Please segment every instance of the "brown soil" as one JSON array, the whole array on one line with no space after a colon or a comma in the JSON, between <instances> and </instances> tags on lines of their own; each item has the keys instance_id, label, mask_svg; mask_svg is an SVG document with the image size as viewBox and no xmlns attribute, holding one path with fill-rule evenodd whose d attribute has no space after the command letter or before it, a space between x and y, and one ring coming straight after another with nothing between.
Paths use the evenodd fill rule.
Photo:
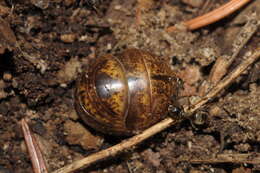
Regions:
<instances>
[{"instance_id":1,"label":"brown soil","mask_svg":"<svg viewBox=\"0 0 260 173\"><path fill-rule=\"evenodd\" d=\"M2 0L0 4L0 173L29 173L33 171L19 124L20 120L26 116L29 120L29 124L40 144L50 171L54 170L90 154L118 143L122 138L103 135L86 126L78 117L73 107L73 92L77 76L88 63L92 59L106 53L115 53L130 47L134 47L149 51L171 64L173 70L180 71L189 88L187 95L195 95L203 80L207 78L213 63L222 55L229 54L232 43L237 34L246 21L245 16L250 15L252 8L259 14L260 1L251 4L225 19L207 27L191 32L185 30L167 34L164 29L168 26L187 20L207 12L227 2L227 0L212 1L207 8L202 8L198 0L190 4L179 1L159 0L145 6L138 27L136 22L135 11L137 4L137 0L104 0L101 4L97 4L98 13L87 5L86 1L66 0L54 0L50 1L34 0ZM260 152L260 62L258 61L217 98L206 106L210 113L208 122L204 128L195 128L186 120L148 140L134 150L116 157L94 165L82 171L95 173L102 172L112 172L133 173L150 172L154 173L185 172L199 173L206 172L248 172L260 170L260 165L231 163L195 163L186 160L199 159L210 159L219 153L225 154L252 153ZM254 50L259 44L259 30L252 38L236 59L234 64L241 62L241 58L246 52ZM187 97L181 99L183 104L187 103Z\"/></svg>"}]
</instances>

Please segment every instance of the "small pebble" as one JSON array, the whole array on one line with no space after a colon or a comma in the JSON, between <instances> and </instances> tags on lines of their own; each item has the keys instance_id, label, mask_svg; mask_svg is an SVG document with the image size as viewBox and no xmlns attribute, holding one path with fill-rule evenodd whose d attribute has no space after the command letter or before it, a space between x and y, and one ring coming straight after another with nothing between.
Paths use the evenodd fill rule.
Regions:
<instances>
[{"instance_id":1,"label":"small pebble","mask_svg":"<svg viewBox=\"0 0 260 173\"><path fill-rule=\"evenodd\" d=\"M76 39L76 35L74 34L64 34L60 36L60 38L63 42L67 43L71 43L75 41Z\"/></svg>"},{"instance_id":2,"label":"small pebble","mask_svg":"<svg viewBox=\"0 0 260 173\"><path fill-rule=\"evenodd\" d=\"M6 81L11 81L12 77L12 76L9 72L5 72L3 75L3 79Z\"/></svg>"},{"instance_id":3,"label":"small pebble","mask_svg":"<svg viewBox=\"0 0 260 173\"><path fill-rule=\"evenodd\" d=\"M221 107L216 106L212 106L214 107L211 107L209 111L210 115L214 116L218 116L221 115L222 111L220 108Z\"/></svg>"}]
</instances>

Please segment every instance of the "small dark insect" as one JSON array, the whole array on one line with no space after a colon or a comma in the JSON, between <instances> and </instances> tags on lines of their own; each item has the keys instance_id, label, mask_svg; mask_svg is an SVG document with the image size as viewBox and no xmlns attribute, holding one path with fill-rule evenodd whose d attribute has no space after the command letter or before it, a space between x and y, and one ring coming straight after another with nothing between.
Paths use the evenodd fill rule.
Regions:
<instances>
[{"instance_id":1,"label":"small dark insect","mask_svg":"<svg viewBox=\"0 0 260 173\"><path fill-rule=\"evenodd\" d=\"M192 126L194 127L192 128L199 129L200 129L206 126L208 122L208 117L209 113L207 111L203 110L198 110L197 112L190 117L190 121Z\"/></svg>"}]
</instances>

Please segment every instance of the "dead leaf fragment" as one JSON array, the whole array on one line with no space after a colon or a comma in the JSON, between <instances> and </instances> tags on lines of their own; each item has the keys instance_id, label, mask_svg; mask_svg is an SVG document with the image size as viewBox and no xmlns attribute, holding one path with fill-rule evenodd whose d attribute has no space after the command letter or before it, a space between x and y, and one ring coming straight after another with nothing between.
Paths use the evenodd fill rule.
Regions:
<instances>
[{"instance_id":1,"label":"dead leaf fragment","mask_svg":"<svg viewBox=\"0 0 260 173\"><path fill-rule=\"evenodd\" d=\"M192 65L188 65L185 69L179 72L178 74L182 80L186 83L190 85L193 85L194 84L202 78L201 71L200 73L200 68L198 66Z\"/></svg>"},{"instance_id":2,"label":"dead leaf fragment","mask_svg":"<svg viewBox=\"0 0 260 173\"><path fill-rule=\"evenodd\" d=\"M5 49L9 49L11 50L15 47L16 41L16 37L13 32L11 28L9 23L2 18L0 16L0 53L3 53Z\"/></svg>"},{"instance_id":3,"label":"dead leaf fragment","mask_svg":"<svg viewBox=\"0 0 260 173\"><path fill-rule=\"evenodd\" d=\"M72 145L79 145L86 150L97 149L100 147L103 141L101 138L93 135L85 128L79 123L76 123L72 121L66 121L66 123L64 125L65 130L67 134L66 139L67 142Z\"/></svg>"}]
</instances>

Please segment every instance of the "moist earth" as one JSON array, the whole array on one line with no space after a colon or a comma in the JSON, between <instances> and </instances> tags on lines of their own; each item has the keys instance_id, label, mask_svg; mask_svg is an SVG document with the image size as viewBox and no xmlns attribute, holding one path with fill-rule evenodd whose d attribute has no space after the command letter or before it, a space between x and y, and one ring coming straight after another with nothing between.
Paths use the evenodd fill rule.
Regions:
<instances>
[{"instance_id":1,"label":"moist earth","mask_svg":"<svg viewBox=\"0 0 260 173\"><path fill-rule=\"evenodd\" d=\"M181 76L184 83L179 100L182 105L188 105L194 97L198 97L199 88L208 77L214 63L218 58L231 53L232 44L238 33L247 21L245 16L249 16L253 9L259 16L260 10L260 1L255 1L221 21L200 29L191 32L180 26L179 30L169 34L164 29L208 12L229 1L206 0L207 4L200 0L178 0L174 1L166 0L112 0L96 1L95 6L90 6L87 0L44 0L30 0L18 1L2 0L0 4L0 173L33 173L29 156L20 126L20 119L26 118L32 131L36 137L42 151L50 172L62 167L74 161L118 143L125 138L109 136L99 133L84 124L75 111L74 106L74 91L77 78L84 68L88 68L89 61L106 53L115 54L127 48L139 48L150 52L170 65L172 69ZM183 121L156 135L130 151L96 164L79 172L101 173L106 172L139 173L158 173L181 172L201 173L205 172L234 173L260 171L260 155L257 164L242 164L235 161L224 163L213 160L218 153L223 156L232 155L238 157L244 154L257 155L260 151L260 62L259 60L205 107L209 114L207 122L203 127L197 127L188 120ZM253 52L259 45L259 29L249 41L237 57L229 72L242 61L246 52ZM141 9L140 15L136 12L137 8Z\"/></svg>"}]
</instances>

